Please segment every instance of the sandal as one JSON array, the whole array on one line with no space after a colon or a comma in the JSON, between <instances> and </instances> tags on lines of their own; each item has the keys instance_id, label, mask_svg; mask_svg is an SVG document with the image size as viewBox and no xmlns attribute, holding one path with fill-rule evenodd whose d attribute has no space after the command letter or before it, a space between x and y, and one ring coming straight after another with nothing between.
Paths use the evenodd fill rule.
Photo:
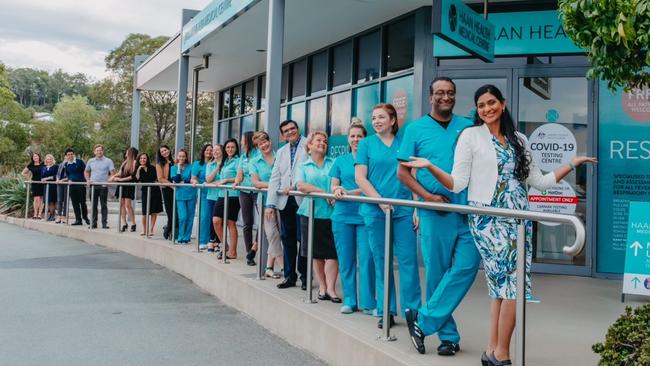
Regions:
<instances>
[{"instance_id":1,"label":"sandal","mask_svg":"<svg viewBox=\"0 0 650 366\"><path fill-rule=\"evenodd\" d=\"M264 277L269 278L274 278L275 274L272 269L271 267L267 267L264 274Z\"/></svg>"},{"instance_id":2,"label":"sandal","mask_svg":"<svg viewBox=\"0 0 650 366\"><path fill-rule=\"evenodd\" d=\"M331 300L331 298L327 292L325 294L321 294L319 291L317 299L323 301Z\"/></svg>"}]
</instances>

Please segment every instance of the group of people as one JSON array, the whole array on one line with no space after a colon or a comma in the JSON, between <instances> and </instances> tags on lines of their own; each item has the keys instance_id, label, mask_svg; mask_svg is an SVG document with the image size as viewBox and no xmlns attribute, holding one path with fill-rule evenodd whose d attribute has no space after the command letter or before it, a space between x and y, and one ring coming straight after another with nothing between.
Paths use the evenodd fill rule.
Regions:
<instances>
[{"instance_id":1,"label":"group of people","mask_svg":"<svg viewBox=\"0 0 650 366\"><path fill-rule=\"evenodd\" d=\"M399 265L401 312L417 352L425 353L425 337L437 333L440 340L438 355L453 355L460 350L460 335L452 314L473 283L482 258L491 301L489 338L480 362L484 365L510 365L509 349L515 322L516 274L516 245L518 220L484 215L451 213L406 207L286 195L291 189L307 193L332 193L336 199L351 195L527 210L527 186L547 189L584 163L596 163L594 158L580 156L544 175L532 159L525 135L518 132L501 91L493 85L483 85L474 94L476 112L472 121L453 113L457 89L452 79L441 77L432 81L429 88L431 112L400 129L395 108L390 104L378 104L372 110L372 126L375 133L369 136L364 124L352 123L347 130L349 152L334 159L328 156L328 135L323 131L312 131L304 138L296 121L286 120L279 125L284 145L275 152L267 132L245 132L240 141L230 139L221 144L203 146L198 160L190 163L187 152L180 148L174 160L168 146L160 147L153 167L148 156L130 147L117 173L99 145L95 149L95 157L85 164L66 150L66 161L57 168L52 155L47 155L44 164L36 153L24 173L31 172L33 180L110 181L158 182L168 184L160 189L142 187L143 209L150 190L151 233L163 205L169 218L163 236L170 237L172 210L177 209L176 241L189 243L197 200L201 200L199 243L204 250L236 259L238 236L236 223L241 210L247 264L255 266L256 253L264 243L267 277L282 278L277 288L295 287L299 278L304 291L307 286L307 240L309 216L313 214L313 266L318 285L318 300L341 303L340 313L349 314L358 311L379 317L388 310L390 325L379 320L378 327L394 326L397 313L394 278L384 278L385 214L391 212L394 254ZM268 190L264 195L228 188L226 213L224 189L202 187L200 194L190 186L177 187L174 202L173 183L249 186ZM70 186L77 224L86 219L84 186ZM530 277L532 225L526 221L526 296L530 297ZM131 207L134 189L122 189L125 222L130 219L132 232L136 228ZM264 210L263 243L257 243L252 236L255 210ZM61 216L60 190L48 203L48 211ZM418 235L425 271L424 292L421 288L418 264ZM34 216L41 212L44 204L34 186ZM383 309L384 281L389 281L390 293L389 309ZM98 184L95 194L104 207L106 194ZM340 275L343 294L337 293L336 283ZM94 207L92 225L96 225L97 215Z\"/></svg>"}]
</instances>

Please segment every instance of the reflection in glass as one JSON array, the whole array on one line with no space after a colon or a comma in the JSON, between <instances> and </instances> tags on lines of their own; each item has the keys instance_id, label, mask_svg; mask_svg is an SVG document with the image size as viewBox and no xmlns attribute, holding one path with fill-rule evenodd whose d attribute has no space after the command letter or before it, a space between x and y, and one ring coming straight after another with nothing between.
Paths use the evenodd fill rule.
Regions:
<instances>
[{"instance_id":1,"label":"reflection in glass","mask_svg":"<svg viewBox=\"0 0 650 366\"><path fill-rule=\"evenodd\" d=\"M281 82L281 103L285 103L287 101L288 95L288 84L289 70L288 66L284 66L282 69Z\"/></svg>"},{"instance_id":2,"label":"reflection in glass","mask_svg":"<svg viewBox=\"0 0 650 366\"><path fill-rule=\"evenodd\" d=\"M289 118L297 123L300 128L301 132L304 133L305 129L306 106L304 101L299 103L296 103L289 106Z\"/></svg>"},{"instance_id":3,"label":"reflection in glass","mask_svg":"<svg viewBox=\"0 0 650 366\"><path fill-rule=\"evenodd\" d=\"M287 120L288 118L287 110L287 106L282 106L280 109L280 120L281 122Z\"/></svg>"},{"instance_id":4,"label":"reflection in glass","mask_svg":"<svg viewBox=\"0 0 650 366\"><path fill-rule=\"evenodd\" d=\"M244 90L245 94L244 103L244 114L253 112L255 108L255 100L254 96L255 92L254 87L254 80L250 80L244 84Z\"/></svg>"},{"instance_id":5,"label":"reflection in glass","mask_svg":"<svg viewBox=\"0 0 650 366\"><path fill-rule=\"evenodd\" d=\"M220 119L226 118L230 117L230 92L228 91L225 91L221 92L221 114Z\"/></svg>"},{"instance_id":6,"label":"reflection in glass","mask_svg":"<svg viewBox=\"0 0 650 366\"><path fill-rule=\"evenodd\" d=\"M291 98L292 100L298 97L305 96L306 88L306 81L307 63L307 59L302 60L294 63L292 69L292 85Z\"/></svg>"},{"instance_id":7,"label":"reflection in glass","mask_svg":"<svg viewBox=\"0 0 650 366\"><path fill-rule=\"evenodd\" d=\"M352 42L346 42L344 44L334 47L332 53L332 74L331 78L333 87L349 84L351 83L352 47Z\"/></svg>"},{"instance_id":8,"label":"reflection in glass","mask_svg":"<svg viewBox=\"0 0 650 366\"><path fill-rule=\"evenodd\" d=\"M312 56L311 57L311 69L310 73L311 77L310 94L321 91L325 90L327 86L327 51L324 51Z\"/></svg>"},{"instance_id":9,"label":"reflection in glass","mask_svg":"<svg viewBox=\"0 0 650 366\"><path fill-rule=\"evenodd\" d=\"M414 20L412 16L389 25L387 28L386 49L385 54L386 76L412 67L414 58Z\"/></svg>"},{"instance_id":10,"label":"reflection in glass","mask_svg":"<svg viewBox=\"0 0 650 366\"><path fill-rule=\"evenodd\" d=\"M375 31L366 35L359 37L358 44L357 84L379 78L381 56L380 51L380 31Z\"/></svg>"},{"instance_id":11,"label":"reflection in glass","mask_svg":"<svg viewBox=\"0 0 650 366\"><path fill-rule=\"evenodd\" d=\"M229 121L219 122L219 130L218 134L219 138L218 139L218 143L222 144L228 139L229 133Z\"/></svg>"},{"instance_id":12,"label":"reflection in glass","mask_svg":"<svg viewBox=\"0 0 650 366\"><path fill-rule=\"evenodd\" d=\"M308 132L317 130L326 131L327 123L327 114L326 97L320 97L322 98L312 99L309 103L309 109Z\"/></svg>"},{"instance_id":13,"label":"reflection in glass","mask_svg":"<svg viewBox=\"0 0 650 366\"><path fill-rule=\"evenodd\" d=\"M258 95L259 95L257 109L265 109L266 107L266 77L261 75L260 79Z\"/></svg>"},{"instance_id":14,"label":"reflection in glass","mask_svg":"<svg viewBox=\"0 0 650 366\"><path fill-rule=\"evenodd\" d=\"M243 86L239 85L231 89L233 90L232 99L232 116L237 116L241 114L242 98L242 87Z\"/></svg>"},{"instance_id":15,"label":"reflection in glass","mask_svg":"<svg viewBox=\"0 0 650 366\"><path fill-rule=\"evenodd\" d=\"M241 118L241 131L242 133L250 131L255 131L255 122L254 115L250 114L252 115L248 115Z\"/></svg>"},{"instance_id":16,"label":"reflection in glass","mask_svg":"<svg viewBox=\"0 0 650 366\"><path fill-rule=\"evenodd\" d=\"M264 126L265 121L264 120L265 116L265 112L263 111L257 113L256 123L256 127L255 130L258 131L265 131Z\"/></svg>"},{"instance_id":17,"label":"reflection in glass","mask_svg":"<svg viewBox=\"0 0 650 366\"><path fill-rule=\"evenodd\" d=\"M369 134L373 134L374 132L372 125L372 111L374 106L379 103L380 94L379 96L379 84L372 84L370 85L354 89L353 110L352 115L361 119Z\"/></svg>"},{"instance_id":18,"label":"reflection in glass","mask_svg":"<svg viewBox=\"0 0 650 366\"><path fill-rule=\"evenodd\" d=\"M347 134L347 130L349 126L351 117L351 91L346 91L341 93L335 94L330 96L330 103L329 107L330 113L330 135L333 136Z\"/></svg>"},{"instance_id":19,"label":"reflection in glass","mask_svg":"<svg viewBox=\"0 0 650 366\"><path fill-rule=\"evenodd\" d=\"M239 139L241 130L240 127L240 119L236 118L232 120L231 119L230 132L229 136L232 138Z\"/></svg>"}]
</instances>

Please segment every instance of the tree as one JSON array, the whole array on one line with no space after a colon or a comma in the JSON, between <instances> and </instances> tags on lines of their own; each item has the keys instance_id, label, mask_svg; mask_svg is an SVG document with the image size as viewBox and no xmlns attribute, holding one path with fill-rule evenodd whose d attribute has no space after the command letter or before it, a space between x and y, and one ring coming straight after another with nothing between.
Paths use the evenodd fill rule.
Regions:
<instances>
[{"instance_id":1,"label":"tree","mask_svg":"<svg viewBox=\"0 0 650 366\"><path fill-rule=\"evenodd\" d=\"M73 147L78 155L90 155L96 140L95 124L98 120L97 111L88 102L87 97L75 96L71 97L65 96L55 107L53 113L54 123L41 123L40 126L45 126L34 133L34 140L42 146L42 150L59 153L69 147ZM41 131L47 132L49 134L42 134ZM50 128L46 126L54 125Z\"/></svg>"},{"instance_id":2,"label":"tree","mask_svg":"<svg viewBox=\"0 0 650 366\"><path fill-rule=\"evenodd\" d=\"M63 96L83 95L87 95L90 82L88 77L81 73L70 74L66 73L61 70L56 71L51 74L46 71L29 68L17 68L19 69L9 70L9 78L11 81L11 88L15 95L18 102L27 107L35 107L44 111L51 111L55 104L59 102Z\"/></svg>"},{"instance_id":3,"label":"tree","mask_svg":"<svg viewBox=\"0 0 650 366\"><path fill-rule=\"evenodd\" d=\"M588 77L606 80L609 88L613 90L619 87L623 87L628 90L650 85L650 74L647 69L650 65L650 53L648 47L650 43L650 0L561 0L559 5L563 20L566 33L577 45L586 49L593 67L588 71Z\"/></svg>"},{"instance_id":4,"label":"tree","mask_svg":"<svg viewBox=\"0 0 650 366\"><path fill-rule=\"evenodd\" d=\"M29 133L29 121L31 117L31 113L23 108L14 100L15 96L11 89L11 85L6 73L4 64L0 63L0 174L8 172L15 172L19 167L23 165L27 158L24 153L29 145L30 138Z\"/></svg>"}]
</instances>

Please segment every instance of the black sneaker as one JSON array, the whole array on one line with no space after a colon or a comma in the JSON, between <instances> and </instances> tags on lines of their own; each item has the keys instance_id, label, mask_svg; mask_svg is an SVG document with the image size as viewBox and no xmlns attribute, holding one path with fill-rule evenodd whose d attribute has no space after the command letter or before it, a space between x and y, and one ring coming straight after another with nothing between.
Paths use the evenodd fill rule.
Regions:
<instances>
[{"instance_id":1,"label":"black sneaker","mask_svg":"<svg viewBox=\"0 0 650 366\"><path fill-rule=\"evenodd\" d=\"M459 344L446 340L442 340L440 345L437 349L438 355L445 356L452 356L456 354L456 353L460 351L460 347Z\"/></svg>"},{"instance_id":2,"label":"black sneaker","mask_svg":"<svg viewBox=\"0 0 650 366\"><path fill-rule=\"evenodd\" d=\"M395 326L396 325L393 314L392 316L391 314L389 317L389 327L391 328ZM383 315L379 320L377 326L379 329L383 329Z\"/></svg>"},{"instance_id":3,"label":"black sneaker","mask_svg":"<svg viewBox=\"0 0 650 366\"><path fill-rule=\"evenodd\" d=\"M418 313L417 310L406 309L405 314L406 321L412 343L416 350L421 354L425 354L425 348L424 341L425 337L422 331L417 322Z\"/></svg>"}]
</instances>

